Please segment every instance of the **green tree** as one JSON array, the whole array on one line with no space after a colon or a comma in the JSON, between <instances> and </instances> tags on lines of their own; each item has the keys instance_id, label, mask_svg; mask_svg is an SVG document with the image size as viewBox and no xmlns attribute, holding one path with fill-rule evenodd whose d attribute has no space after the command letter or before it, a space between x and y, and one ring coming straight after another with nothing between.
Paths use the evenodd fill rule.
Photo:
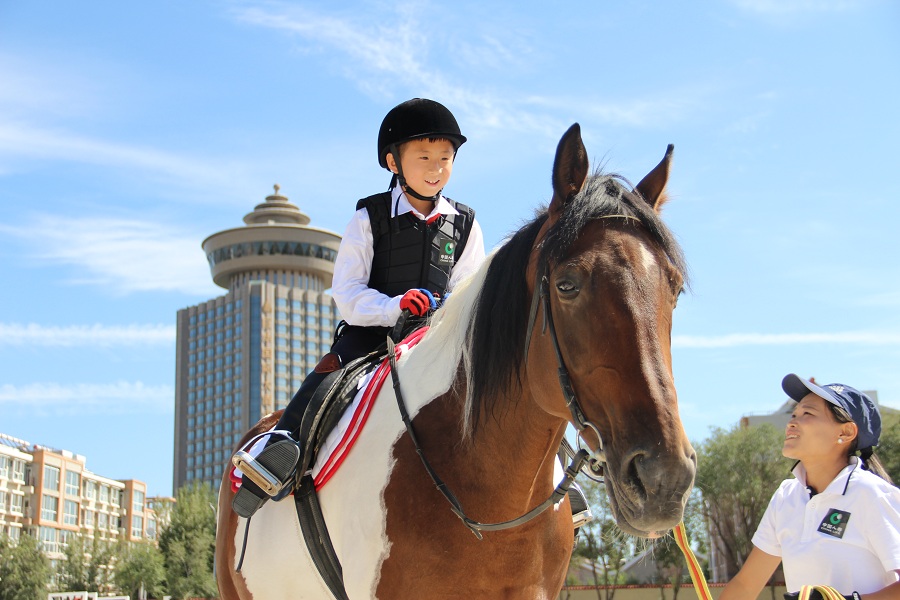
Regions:
<instances>
[{"instance_id":1,"label":"green tree","mask_svg":"<svg viewBox=\"0 0 900 600\"><path fill-rule=\"evenodd\" d=\"M711 436L701 444L695 444L698 457L696 485L702 493L704 516L710 529L711 544L716 544L724 560L726 573L717 573L718 579L729 580L735 575L751 550L751 539L774 492L782 481L788 477L792 461L782 457L783 433L770 425L764 424L756 427L735 427L730 430L714 429Z\"/></svg>"},{"instance_id":2,"label":"green tree","mask_svg":"<svg viewBox=\"0 0 900 600\"><path fill-rule=\"evenodd\" d=\"M579 482L583 489L594 516L591 522L581 527L577 537L572 559L570 564L576 568L583 565L590 569L594 585L598 586L597 594L598 600L613 600L615 588L607 588L601 591L599 586L609 586L624 582L624 577L620 570L624 560L633 554L633 547L628 537L619 530L613 517L604 484L585 479Z\"/></svg>"},{"instance_id":3,"label":"green tree","mask_svg":"<svg viewBox=\"0 0 900 600\"><path fill-rule=\"evenodd\" d=\"M882 431L879 445L875 452L887 472L896 484L900 484L900 415L893 414L888 416L883 414Z\"/></svg>"},{"instance_id":4,"label":"green tree","mask_svg":"<svg viewBox=\"0 0 900 600\"><path fill-rule=\"evenodd\" d=\"M171 521L161 532L159 542L164 559L168 591L175 599L180 600L190 597L213 597L218 594L213 572L215 541L215 517L216 495L209 485L192 485L181 488L177 493L176 502L171 514Z\"/></svg>"},{"instance_id":5,"label":"green tree","mask_svg":"<svg viewBox=\"0 0 900 600\"><path fill-rule=\"evenodd\" d=\"M165 591L166 572L162 553L153 543L136 543L127 548L115 571L115 581L120 591L135 599L146 597L154 598L163 596ZM146 594L141 597L141 589Z\"/></svg>"},{"instance_id":6,"label":"green tree","mask_svg":"<svg viewBox=\"0 0 900 600\"><path fill-rule=\"evenodd\" d=\"M17 542L9 539L6 535L0 535L0 600L45 600L50 580L51 572L49 560L42 554L38 540L28 535L22 535Z\"/></svg>"},{"instance_id":7,"label":"green tree","mask_svg":"<svg viewBox=\"0 0 900 600\"><path fill-rule=\"evenodd\" d=\"M119 554L115 546L97 536L87 539L79 534L69 534L64 551L66 559L58 563L57 570L58 587L62 590L77 590L102 593L108 591L113 578L114 568Z\"/></svg>"}]
</instances>

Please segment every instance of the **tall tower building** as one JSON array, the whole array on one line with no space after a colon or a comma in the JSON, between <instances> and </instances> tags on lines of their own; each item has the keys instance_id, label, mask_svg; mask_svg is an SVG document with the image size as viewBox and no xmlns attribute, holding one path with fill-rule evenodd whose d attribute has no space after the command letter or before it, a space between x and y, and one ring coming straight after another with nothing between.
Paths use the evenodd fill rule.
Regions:
<instances>
[{"instance_id":1,"label":"tall tower building","mask_svg":"<svg viewBox=\"0 0 900 600\"><path fill-rule=\"evenodd\" d=\"M280 193L277 184L274 193L244 217L245 226L219 231L202 242L214 282L227 290L227 294L177 312L177 331L173 490L189 483L208 483L216 487L237 441L259 418L286 405L307 374L330 347L334 329L339 319L331 296L324 292L331 286L340 235L309 226L310 218Z\"/></svg>"}]
</instances>

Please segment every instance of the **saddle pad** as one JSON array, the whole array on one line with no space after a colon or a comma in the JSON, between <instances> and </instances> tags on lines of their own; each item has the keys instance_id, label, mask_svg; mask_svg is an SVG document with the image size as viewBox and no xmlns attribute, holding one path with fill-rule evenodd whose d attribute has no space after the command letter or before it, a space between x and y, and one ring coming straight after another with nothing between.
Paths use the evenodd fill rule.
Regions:
<instances>
[{"instance_id":1,"label":"saddle pad","mask_svg":"<svg viewBox=\"0 0 900 600\"><path fill-rule=\"evenodd\" d=\"M311 472L316 490L321 489L336 472L353 446L367 420L374 402L390 372L390 360L386 357L376 369L360 380L357 393L333 430L326 438L317 456ZM427 326L416 330L395 347L395 354L398 360L403 352L416 345L428 330ZM232 490L236 492L241 483L242 474L238 468L234 467L229 471ZM268 436L263 436L247 452L255 457L263 448Z\"/></svg>"},{"instance_id":2,"label":"saddle pad","mask_svg":"<svg viewBox=\"0 0 900 600\"><path fill-rule=\"evenodd\" d=\"M316 491L321 489L336 472L354 444L367 420L374 402L390 372L390 362L387 356L377 369L362 379L360 383L360 389L352 403L344 413L334 430L326 437L312 469L312 474ZM416 330L395 347L395 355L398 360L402 353L416 345L428 330L427 326Z\"/></svg>"}]
</instances>

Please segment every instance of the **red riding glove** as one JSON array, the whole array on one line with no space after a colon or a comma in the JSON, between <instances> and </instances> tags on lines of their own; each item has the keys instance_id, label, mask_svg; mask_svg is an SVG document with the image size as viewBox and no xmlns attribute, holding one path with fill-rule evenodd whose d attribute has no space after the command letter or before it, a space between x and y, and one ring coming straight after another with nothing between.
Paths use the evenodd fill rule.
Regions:
<instances>
[{"instance_id":1,"label":"red riding glove","mask_svg":"<svg viewBox=\"0 0 900 600\"><path fill-rule=\"evenodd\" d=\"M424 316L428 311L431 306L431 299L422 291L418 289L411 289L404 294L400 301L400 308L407 310L412 314L416 316Z\"/></svg>"}]
</instances>

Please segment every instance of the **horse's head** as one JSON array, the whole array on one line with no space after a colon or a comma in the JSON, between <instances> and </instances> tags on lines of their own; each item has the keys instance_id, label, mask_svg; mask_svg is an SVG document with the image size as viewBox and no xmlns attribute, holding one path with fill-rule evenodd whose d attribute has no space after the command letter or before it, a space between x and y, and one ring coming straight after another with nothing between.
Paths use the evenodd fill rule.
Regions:
<instances>
[{"instance_id":1,"label":"horse's head","mask_svg":"<svg viewBox=\"0 0 900 600\"><path fill-rule=\"evenodd\" d=\"M672 314L684 283L684 263L677 244L658 217L668 176L672 147L668 148L664 159L630 192L618 178L598 175L588 177L588 159L576 124L560 140L553 171L554 195L530 259L527 277L532 296L543 281L544 294L526 350L526 381L536 401L546 412L577 424L581 418L571 404L583 411L582 437L594 451L605 456L605 481L615 518L624 532L654 537L678 524L693 483L696 458L679 419L671 356ZM568 370L576 400L568 405L556 372L560 363ZM549 328L544 309L550 307Z\"/></svg>"}]
</instances>

